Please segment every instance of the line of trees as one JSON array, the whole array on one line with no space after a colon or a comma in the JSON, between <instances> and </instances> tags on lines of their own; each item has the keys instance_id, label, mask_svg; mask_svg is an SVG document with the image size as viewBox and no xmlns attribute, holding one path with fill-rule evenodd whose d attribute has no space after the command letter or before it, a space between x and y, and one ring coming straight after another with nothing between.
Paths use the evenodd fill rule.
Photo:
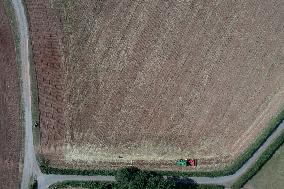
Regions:
<instances>
[{"instance_id":1,"label":"line of trees","mask_svg":"<svg viewBox=\"0 0 284 189\"><path fill-rule=\"evenodd\" d=\"M117 172L116 177L117 183L115 188L124 189L172 189L176 188L176 185L174 180L169 179L165 179L160 175L156 173L147 171L143 171L137 168L133 167L128 167L130 168L125 168L121 169Z\"/></svg>"}]
</instances>

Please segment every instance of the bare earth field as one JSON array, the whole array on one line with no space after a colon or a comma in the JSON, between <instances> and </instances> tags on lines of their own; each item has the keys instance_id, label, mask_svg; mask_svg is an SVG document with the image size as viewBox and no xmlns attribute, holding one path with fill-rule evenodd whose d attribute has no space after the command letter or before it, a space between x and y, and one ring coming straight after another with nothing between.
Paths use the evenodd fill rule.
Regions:
<instances>
[{"instance_id":1,"label":"bare earth field","mask_svg":"<svg viewBox=\"0 0 284 189\"><path fill-rule=\"evenodd\" d=\"M18 70L16 60L15 48L13 40L12 32L10 27L8 18L5 13L4 8L4 2L0 0L0 70L0 183L1 189L14 189L19 188L20 174L20 167L19 167L21 147L22 130L20 122L20 91L18 75Z\"/></svg>"},{"instance_id":2,"label":"bare earth field","mask_svg":"<svg viewBox=\"0 0 284 189\"><path fill-rule=\"evenodd\" d=\"M41 146L60 145L60 141L64 138L64 130L65 126L63 118L63 97L62 92L63 74L61 60L62 59L60 48L61 31L59 25L60 25L55 13L49 7L49 2L44 0L35 1L33 0L25 0L27 8L30 27L31 38L32 54L31 58L35 66L37 77L38 88L41 131L41 139L42 137Z\"/></svg>"},{"instance_id":3,"label":"bare earth field","mask_svg":"<svg viewBox=\"0 0 284 189\"><path fill-rule=\"evenodd\" d=\"M284 2L273 0L251 1L247 0L239 1L171 1L92 1L88 0L68 1L61 0L39 1L26 0L30 19L33 44L33 58L36 65L39 84L41 123L41 147L38 152L50 160L53 165L85 168L112 167L133 164L143 167L162 169L174 169L173 163L176 159L189 157L199 159L199 169L206 169L225 166L237 157L248 147L267 125L271 117L284 107L284 22Z\"/></svg>"}]
</instances>

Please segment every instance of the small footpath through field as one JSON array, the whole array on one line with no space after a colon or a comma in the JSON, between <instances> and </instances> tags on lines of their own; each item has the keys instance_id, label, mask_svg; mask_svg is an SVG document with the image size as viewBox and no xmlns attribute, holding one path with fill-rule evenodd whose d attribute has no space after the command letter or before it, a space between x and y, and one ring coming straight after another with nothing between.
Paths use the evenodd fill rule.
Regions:
<instances>
[{"instance_id":1,"label":"small footpath through field","mask_svg":"<svg viewBox=\"0 0 284 189\"><path fill-rule=\"evenodd\" d=\"M36 178L38 181L38 189L46 189L53 184L58 182L74 180L77 181L115 181L115 176L91 176L69 175L55 175L51 174L49 175L43 174L40 170L35 154L33 142L32 123L32 112L31 108L32 104L31 97L31 82L30 73L29 50L29 38L27 18L26 19L23 3L21 0L12 0L15 11L18 24L18 28L20 37L20 50L21 72L22 87L21 92L22 99L24 111L25 142L23 174L21 184L21 189L27 189L32 178ZM235 174L227 176L217 177L212 178L208 177L187 177L193 180L200 184L216 184L223 185L228 187L249 169L256 161L260 156L265 149L279 136L284 129L284 123L281 123L279 127L276 130L267 140L255 153Z\"/></svg>"}]
</instances>

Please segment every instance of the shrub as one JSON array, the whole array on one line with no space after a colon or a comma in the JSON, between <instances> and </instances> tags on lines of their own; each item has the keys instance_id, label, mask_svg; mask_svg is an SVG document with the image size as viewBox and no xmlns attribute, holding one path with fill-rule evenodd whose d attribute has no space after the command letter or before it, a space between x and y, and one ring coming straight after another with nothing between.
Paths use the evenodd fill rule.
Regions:
<instances>
[{"instance_id":1,"label":"shrub","mask_svg":"<svg viewBox=\"0 0 284 189\"><path fill-rule=\"evenodd\" d=\"M37 180L33 180L29 187L29 189L37 189L38 188L38 184Z\"/></svg>"},{"instance_id":2,"label":"shrub","mask_svg":"<svg viewBox=\"0 0 284 189\"><path fill-rule=\"evenodd\" d=\"M116 173L115 177L117 182L121 183L125 183L129 182L134 179L135 175L140 171L138 168L134 167L126 167L128 168L123 168L118 170Z\"/></svg>"}]
</instances>

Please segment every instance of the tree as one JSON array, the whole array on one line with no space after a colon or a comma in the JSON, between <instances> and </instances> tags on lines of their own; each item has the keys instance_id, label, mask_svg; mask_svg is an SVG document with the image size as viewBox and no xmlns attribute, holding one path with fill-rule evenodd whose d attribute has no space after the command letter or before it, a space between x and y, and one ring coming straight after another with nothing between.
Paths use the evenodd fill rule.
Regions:
<instances>
[{"instance_id":1,"label":"tree","mask_svg":"<svg viewBox=\"0 0 284 189\"><path fill-rule=\"evenodd\" d=\"M147 172L143 171L140 170L140 171L136 173L135 178L134 176L133 180L130 181L129 185L129 189L131 188L132 189L145 189L149 178L149 174Z\"/></svg>"},{"instance_id":2,"label":"tree","mask_svg":"<svg viewBox=\"0 0 284 189\"><path fill-rule=\"evenodd\" d=\"M128 168L123 168L118 170L115 176L116 180L117 180L117 184L116 184L115 188L120 189L128 189L129 187L129 183L134 180L134 179L136 175L140 170L138 168L134 167L126 167Z\"/></svg>"},{"instance_id":3,"label":"tree","mask_svg":"<svg viewBox=\"0 0 284 189\"><path fill-rule=\"evenodd\" d=\"M124 168L117 171L116 178L118 182L117 183L115 187L117 189L173 189L175 188L175 184L174 180L169 180L165 179L160 175L156 173L147 171L139 170L138 168L132 167L128 167L130 168Z\"/></svg>"},{"instance_id":4,"label":"tree","mask_svg":"<svg viewBox=\"0 0 284 189\"><path fill-rule=\"evenodd\" d=\"M173 180L169 180L165 179L162 178L159 183L157 188L160 189L175 189L176 187L176 185L174 181Z\"/></svg>"}]
</instances>

